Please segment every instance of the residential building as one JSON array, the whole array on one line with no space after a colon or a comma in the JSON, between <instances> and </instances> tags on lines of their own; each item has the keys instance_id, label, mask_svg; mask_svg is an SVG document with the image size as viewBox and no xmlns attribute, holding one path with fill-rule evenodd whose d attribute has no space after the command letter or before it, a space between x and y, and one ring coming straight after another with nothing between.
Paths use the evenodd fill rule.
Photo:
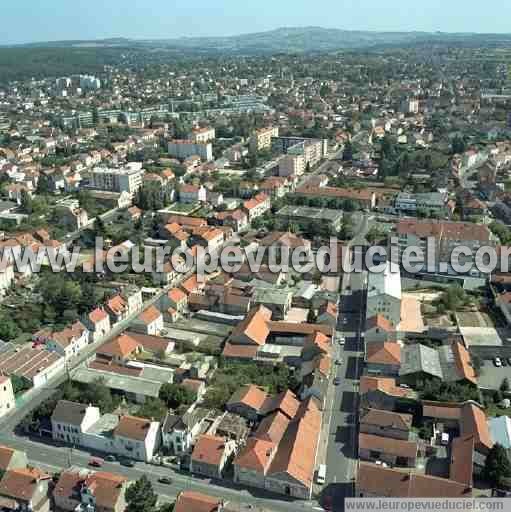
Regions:
<instances>
[{"instance_id":1,"label":"residential building","mask_svg":"<svg viewBox=\"0 0 511 512\"><path fill-rule=\"evenodd\" d=\"M151 462L158 449L161 440L160 423L158 422L132 416L122 416L119 421L113 432L117 454L130 458L146 462Z\"/></svg>"},{"instance_id":2,"label":"residential building","mask_svg":"<svg viewBox=\"0 0 511 512\"><path fill-rule=\"evenodd\" d=\"M0 445L0 472L4 474L7 470L16 469L22 469L26 468L28 463L28 459L26 453L24 452Z\"/></svg>"},{"instance_id":3,"label":"residential building","mask_svg":"<svg viewBox=\"0 0 511 512\"><path fill-rule=\"evenodd\" d=\"M89 429L95 423L100 419L100 412L99 408L64 400L60 400L55 408L51 417L52 431L52 436L54 440L68 443L74 445L81 445L81 434Z\"/></svg>"},{"instance_id":4,"label":"residential building","mask_svg":"<svg viewBox=\"0 0 511 512\"><path fill-rule=\"evenodd\" d=\"M21 511L32 512L49 512L50 508L50 504L48 492L51 476L38 469L32 468L26 468L22 469L14 469L6 471L3 475L0 481L0 500L2 508L5 512L17 512Z\"/></svg>"},{"instance_id":5,"label":"residential building","mask_svg":"<svg viewBox=\"0 0 511 512\"><path fill-rule=\"evenodd\" d=\"M139 166L134 163L130 163L126 168L117 169L96 167L87 173L88 179L88 187L90 188L120 193L126 192L132 195L142 186L142 178L145 171Z\"/></svg>"},{"instance_id":6,"label":"residential building","mask_svg":"<svg viewBox=\"0 0 511 512\"><path fill-rule=\"evenodd\" d=\"M57 332L48 332L47 334L43 331L36 334L38 339L44 341L48 350L56 352L67 360L78 355L89 343L89 332L82 322L77 321L69 327Z\"/></svg>"},{"instance_id":7,"label":"residential building","mask_svg":"<svg viewBox=\"0 0 511 512\"><path fill-rule=\"evenodd\" d=\"M0 375L0 418L11 412L15 410L16 406L15 398L12 383L10 377Z\"/></svg>"},{"instance_id":8,"label":"residential building","mask_svg":"<svg viewBox=\"0 0 511 512\"><path fill-rule=\"evenodd\" d=\"M401 365L401 346L395 342L375 342L370 344L366 344L365 352L365 365L367 374L372 376L374 375L379 376L398 377Z\"/></svg>"},{"instance_id":9,"label":"residential building","mask_svg":"<svg viewBox=\"0 0 511 512\"><path fill-rule=\"evenodd\" d=\"M304 155L298 154L288 154L282 158L279 162L279 176L283 177L287 177L300 176L305 173L306 167L306 163Z\"/></svg>"},{"instance_id":10,"label":"residential building","mask_svg":"<svg viewBox=\"0 0 511 512\"><path fill-rule=\"evenodd\" d=\"M357 206L364 209L373 209L376 205L376 195L373 191L366 189L349 189L345 188L323 187L309 186L308 184L296 189L295 194L297 196L309 198L316 198L335 199L343 201L352 201Z\"/></svg>"},{"instance_id":11,"label":"residential building","mask_svg":"<svg viewBox=\"0 0 511 512\"><path fill-rule=\"evenodd\" d=\"M387 262L383 272L368 272L366 319L379 315L385 318L395 328L401 323L401 280L399 268L391 262Z\"/></svg>"},{"instance_id":12,"label":"residential building","mask_svg":"<svg viewBox=\"0 0 511 512\"><path fill-rule=\"evenodd\" d=\"M170 156L183 160L192 156L198 156L204 161L208 162L213 160L213 151L211 142L203 143L195 142L192 140L170 140L168 143L168 152Z\"/></svg>"},{"instance_id":13,"label":"residential building","mask_svg":"<svg viewBox=\"0 0 511 512\"><path fill-rule=\"evenodd\" d=\"M279 127L265 127L267 128L262 128L252 133L249 143L249 147L251 152L256 153L261 150L270 149L272 145L272 137L278 137L279 133Z\"/></svg>"},{"instance_id":14,"label":"residential building","mask_svg":"<svg viewBox=\"0 0 511 512\"><path fill-rule=\"evenodd\" d=\"M153 305L144 310L134 321L133 324L133 329L148 335L158 335L164 326L163 317L162 313Z\"/></svg>"},{"instance_id":15,"label":"residential building","mask_svg":"<svg viewBox=\"0 0 511 512\"><path fill-rule=\"evenodd\" d=\"M232 454L236 451L236 443L217 436L203 434L197 440L192 453L191 458L190 470L192 473L216 479L221 479Z\"/></svg>"},{"instance_id":16,"label":"residential building","mask_svg":"<svg viewBox=\"0 0 511 512\"><path fill-rule=\"evenodd\" d=\"M168 413L162 425L162 444L168 451L176 455L181 455L189 452L192 446L193 442L201 432L204 421L211 412L207 409L193 404L181 417L171 412Z\"/></svg>"},{"instance_id":17,"label":"residential building","mask_svg":"<svg viewBox=\"0 0 511 512\"><path fill-rule=\"evenodd\" d=\"M376 435L368 434L361 432L359 435L358 447L359 445L359 458L363 460L375 461L380 461L392 466L407 467L413 468L416 466L418 453L418 446L417 442L404 440Z\"/></svg>"},{"instance_id":18,"label":"residential building","mask_svg":"<svg viewBox=\"0 0 511 512\"><path fill-rule=\"evenodd\" d=\"M384 410L372 409L363 410L360 416L360 433L383 436L389 438L398 439L408 441L411 433L413 417L411 414L393 412Z\"/></svg>"},{"instance_id":19,"label":"residential building","mask_svg":"<svg viewBox=\"0 0 511 512\"><path fill-rule=\"evenodd\" d=\"M194 142L203 144L215 140L215 128L211 127L205 127L203 128L195 128L192 130L190 139Z\"/></svg>"},{"instance_id":20,"label":"residential building","mask_svg":"<svg viewBox=\"0 0 511 512\"><path fill-rule=\"evenodd\" d=\"M460 264L466 265L468 269L464 274L475 277L482 275L475 265L475 254L480 247L494 245L489 228L485 225L460 222L448 222L440 221L402 219L396 227L399 243L400 262L407 247L420 247L425 257L428 252L428 239L431 247L429 251L428 265L424 262L421 272L435 273L447 275L458 275L457 271L452 267L452 254L460 246L466 247L471 251L470 255L460 255L459 260Z\"/></svg>"},{"instance_id":21,"label":"residential building","mask_svg":"<svg viewBox=\"0 0 511 512\"><path fill-rule=\"evenodd\" d=\"M449 479L390 468L386 468L382 466L365 462L360 462L356 482L356 489L355 496L359 497L374 498L380 497L401 498L466 498L472 496L472 489L466 485Z\"/></svg>"},{"instance_id":22,"label":"residential building","mask_svg":"<svg viewBox=\"0 0 511 512\"><path fill-rule=\"evenodd\" d=\"M72 467L61 472L60 476L53 489L53 498L55 505L58 510L69 512L83 512L91 510L97 512L124 512L126 506L125 493L129 482L125 477L104 471L93 472L89 470Z\"/></svg>"},{"instance_id":23,"label":"residential building","mask_svg":"<svg viewBox=\"0 0 511 512\"><path fill-rule=\"evenodd\" d=\"M88 314L84 319L84 323L89 331L89 341L93 343L97 342L109 333L111 329L110 318L106 311L102 308L98 307Z\"/></svg>"},{"instance_id":24,"label":"residential building","mask_svg":"<svg viewBox=\"0 0 511 512\"><path fill-rule=\"evenodd\" d=\"M249 224L256 218L262 215L271 208L271 200L266 194L260 193L253 198L243 203L243 208L248 216Z\"/></svg>"}]
</instances>

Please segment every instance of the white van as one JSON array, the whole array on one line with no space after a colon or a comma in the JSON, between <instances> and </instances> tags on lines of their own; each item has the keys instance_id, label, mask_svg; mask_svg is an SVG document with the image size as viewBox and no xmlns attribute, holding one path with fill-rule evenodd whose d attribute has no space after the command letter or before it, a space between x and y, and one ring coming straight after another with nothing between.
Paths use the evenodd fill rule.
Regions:
<instances>
[{"instance_id":1,"label":"white van","mask_svg":"<svg viewBox=\"0 0 511 512\"><path fill-rule=\"evenodd\" d=\"M324 484L326 480L326 466L325 464L321 464L318 468L316 478L316 483L320 485Z\"/></svg>"}]
</instances>

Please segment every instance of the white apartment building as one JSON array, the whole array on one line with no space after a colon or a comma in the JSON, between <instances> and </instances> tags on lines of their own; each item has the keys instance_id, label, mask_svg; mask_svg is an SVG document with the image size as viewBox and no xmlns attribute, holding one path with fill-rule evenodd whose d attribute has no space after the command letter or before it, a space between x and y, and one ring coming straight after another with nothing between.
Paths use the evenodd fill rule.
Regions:
<instances>
[{"instance_id":1,"label":"white apartment building","mask_svg":"<svg viewBox=\"0 0 511 512\"><path fill-rule=\"evenodd\" d=\"M0 418L4 416L15 409L15 398L13 390L12 383L10 378L5 376L0 376Z\"/></svg>"},{"instance_id":2,"label":"white apartment building","mask_svg":"<svg viewBox=\"0 0 511 512\"><path fill-rule=\"evenodd\" d=\"M145 171L142 169L141 164L131 163L126 168L118 169L97 167L89 172L89 187L95 189L120 193L126 192L132 195L137 192L142 185L142 177Z\"/></svg>"},{"instance_id":3,"label":"white apartment building","mask_svg":"<svg viewBox=\"0 0 511 512\"><path fill-rule=\"evenodd\" d=\"M381 315L389 321L393 327L397 327L401 320L401 278L399 268L396 263L387 262L384 271L379 273L373 272L368 273L367 303L366 318L368 319L377 315Z\"/></svg>"},{"instance_id":4,"label":"white apartment building","mask_svg":"<svg viewBox=\"0 0 511 512\"><path fill-rule=\"evenodd\" d=\"M209 161L213 160L213 149L211 143L197 143L192 140L172 140L168 142L168 152L170 156L183 160L192 156L199 156L204 161Z\"/></svg>"}]
</instances>

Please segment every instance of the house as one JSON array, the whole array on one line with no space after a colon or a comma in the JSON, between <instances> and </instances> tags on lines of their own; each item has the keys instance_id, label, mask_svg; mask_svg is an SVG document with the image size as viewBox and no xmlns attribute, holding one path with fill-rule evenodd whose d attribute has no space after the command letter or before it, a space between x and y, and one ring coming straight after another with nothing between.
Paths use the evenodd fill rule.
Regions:
<instances>
[{"instance_id":1,"label":"house","mask_svg":"<svg viewBox=\"0 0 511 512\"><path fill-rule=\"evenodd\" d=\"M207 196L207 192L204 186L186 185L182 185L179 191L179 198L180 202L185 203L206 202Z\"/></svg>"},{"instance_id":2,"label":"house","mask_svg":"<svg viewBox=\"0 0 511 512\"><path fill-rule=\"evenodd\" d=\"M201 429L204 421L208 416L210 411L202 407L197 407L194 403L181 417L171 412L168 413L162 425L162 444L167 450L176 455L187 453L190 449L195 438L201 433Z\"/></svg>"},{"instance_id":3,"label":"house","mask_svg":"<svg viewBox=\"0 0 511 512\"><path fill-rule=\"evenodd\" d=\"M6 471L3 475L0 481L0 501L3 511L26 511L49 512L50 508L50 503L48 493L49 483L52 477L38 469L32 468L25 468L23 469L14 469Z\"/></svg>"},{"instance_id":4,"label":"house","mask_svg":"<svg viewBox=\"0 0 511 512\"><path fill-rule=\"evenodd\" d=\"M373 408L383 410L388 410L392 411L396 409L398 403L407 400L411 393L408 389L397 386L395 378L366 376L362 376L360 380L360 402L361 408Z\"/></svg>"},{"instance_id":5,"label":"house","mask_svg":"<svg viewBox=\"0 0 511 512\"><path fill-rule=\"evenodd\" d=\"M366 323L365 339L366 343L396 341L396 329L388 319L380 314L367 318Z\"/></svg>"},{"instance_id":6,"label":"house","mask_svg":"<svg viewBox=\"0 0 511 512\"><path fill-rule=\"evenodd\" d=\"M163 317L162 313L153 305L152 305L145 310L134 320L133 325L133 329L149 335L157 335L162 330L164 326Z\"/></svg>"},{"instance_id":7,"label":"house","mask_svg":"<svg viewBox=\"0 0 511 512\"><path fill-rule=\"evenodd\" d=\"M194 491L182 491L177 497L174 507L173 512L229 512L223 506L223 500L216 498Z\"/></svg>"},{"instance_id":8,"label":"house","mask_svg":"<svg viewBox=\"0 0 511 512\"><path fill-rule=\"evenodd\" d=\"M16 406L15 398L12 383L10 377L0 375L0 418L11 412L15 410Z\"/></svg>"},{"instance_id":9,"label":"house","mask_svg":"<svg viewBox=\"0 0 511 512\"><path fill-rule=\"evenodd\" d=\"M337 325L338 313L338 308L335 302L328 301L320 307L316 321L320 324L330 325L333 329Z\"/></svg>"},{"instance_id":10,"label":"house","mask_svg":"<svg viewBox=\"0 0 511 512\"><path fill-rule=\"evenodd\" d=\"M369 409L362 412L360 419L360 432L367 434L376 435L408 441L410 437L413 417L411 414L399 413L383 410L373 409Z\"/></svg>"},{"instance_id":11,"label":"house","mask_svg":"<svg viewBox=\"0 0 511 512\"><path fill-rule=\"evenodd\" d=\"M137 355L141 352L142 348L141 344L133 338L125 333L113 340L100 346L97 351L97 355L99 358L123 365L132 359L135 359Z\"/></svg>"},{"instance_id":12,"label":"house","mask_svg":"<svg viewBox=\"0 0 511 512\"><path fill-rule=\"evenodd\" d=\"M46 342L47 349L53 352L56 352L62 356L67 360L78 355L89 343L89 332L82 322L77 321L69 327L57 332L52 332L47 335ZM38 338L45 337L45 334L39 333Z\"/></svg>"},{"instance_id":13,"label":"house","mask_svg":"<svg viewBox=\"0 0 511 512\"><path fill-rule=\"evenodd\" d=\"M401 498L466 498L472 496L472 489L466 485L449 479L405 471L397 469L386 468L382 466L365 462L360 462L358 470L355 496L359 497L374 498L380 497Z\"/></svg>"},{"instance_id":14,"label":"house","mask_svg":"<svg viewBox=\"0 0 511 512\"><path fill-rule=\"evenodd\" d=\"M271 202L270 197L263 193L259 193L253 198L243 203L243 208L247 214L249 223L251 223L253 220L262 215L271 208Z\"/></svg>"},{"instance_id":15,"label":"house","mask_svg":"<svg viewBox=\"0 0 511 512\"><path fill-rule=\"evenodd\" d=\"M211 478L221 479L228 463L236 448L236 443L233 441L227 441L221 437L204 434L199 437L192 452L190 468L191 473L197 474Z\"/></svg>"},{"instance_id":16,"label":"house","mask_svg":"<svg viewBox=\"0 0 511 512\"><path fill-rule=\"evenodd\" d=\"M366 344L365 363L367 374L372 375L377 375L393 377L393 376L398 377L401 365L401 347L398 343L392 342L374 342L376 343Z\"/></svg>"},{"instance_id":17,"label":"house","mask_svg":"<svg viewBox=\"0 0 511 512\"><path fill-rule=\"evenodd\" d=\"M254 385L249 384L242 387L232 395L226 405L227 411L234 413L251 421L256 421L263 411L263 407L267 402L269 397L267 393L260 388Z\"/></svg>"},{"instance_id":18,"label":"house","mask_svg":"<svg viewBox=\"0 0 511 512\"><path fill-rule=\"evenodd\" d=\"M232 227L234 231L238 232L244 229L249 226L249 222L247 213L241 209L237 209L233 211L225 211L216 213L215 218L220 225L224 226L228 226Z\"/></svg>"},{"instance_id":19,"label":"house","mask_svg":"<svg viewBox=\"0 0 511 512\"><path fill-rule=\"evenodd\" d=\"M89 429L95 423L100 419L100 412L99 408L65 400L59 400L51 416L52 432L52 438L56 441L65 442L69 444L77 445L81 445L81 434Z\"/></svg>"},{"instance_id":20,"label":"house","mask_svg":"<svg viewBox=\"0 0 511 512\"><path fill-rule=\"evenodd\" d=\"M367 319L377 315L381 315L389 321L393 327L397 327L401 321L401 278L398 266L390 262L387 262L383 272L369 272L368 277L367 293L366 314Z\"/></svg>"},{"instance_id":21,"label":"house","mask_svg":"<svg viewBox=\"0 0 511 512\"><path fill-rule=\"evenodd\" d=\"M91 505L96 512L124 512L126 506L125 493L129 482L125 477L104 471L93 472L89 470L72 467L61 472L60 476L53 489L53 498L56 508L61 511L72 512L80 510L87 510Z\"/></svg>"},{"instance_id":22,"label":"house","mask_svg":"<svg viewBox=\"0 0 511 512\"><path fill-rule=\"evenodd\" d=\"M163 298L166 308L172 308L181 314L185 312L188 302L188 297L181 289L177 288L173 288Z\"/></svg>"},{"instance_id":23,"label":"house","mask_svg":"<svg viewBox=\"0 0 511 512\"><path fill-rule=\"evenodd\" d=\"M376 435L368 434L361 432L359 435L359 458L363 460L376 461L384 462L393 466L406 467L416 467L418 452L418 444L414 441L410 441Z\"/></svg>"},{"instance_id":24,"label":"house","mask_svg":"<svg viewBox=\"0 0 511 512\"><path fill-rule=\"evenodd\" d=\"M147 462L151 462L160 444L160 423L158 422L132 416L122 416L119 421L113 432L115 441L116 451L119 455L133 459Z\"/></svg>"},{"instance_id":25,"label":"house","mask_svg":"<svg viewBox=\"0 0 511 512\"><path fill-rule=\"evenodd\" d=\"M15 469L23 469L27 467L28 460L25 452L24 452L0 445L0 473L4 473L8 470Z\"/></svg>"},{"instance_id":26,"label":"house","mask_svg":"<svg viewBox=\"0 0 511 512\"><path fill-rule=\"evenodd\" d=\"M98 341L104 337L109 333L111 329L110 318L106 311L102 308L98 307L88 314L84 319L84 323L89 331L89 342L94 343Z\"/></svg>"}]
</instances>

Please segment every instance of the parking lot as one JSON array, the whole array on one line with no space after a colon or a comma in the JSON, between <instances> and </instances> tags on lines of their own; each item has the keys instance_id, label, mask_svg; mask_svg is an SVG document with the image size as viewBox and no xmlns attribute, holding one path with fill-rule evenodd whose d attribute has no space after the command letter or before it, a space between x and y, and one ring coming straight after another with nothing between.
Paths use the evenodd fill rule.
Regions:
<instances>
[{"instance_id":1,"label":"parking lot","mask_svg":"<svg viewBox=\"0 0 511 512\"><path fill-rule=\"evenodd\" d=\"M493 360L485 360L484 364L481 368L481 372L479 378L479 384L481 388L486 389L498 390L500 387L505 377L511 382L511 365L506 361L506 366L496 367Z\"/></svg>"}]
</instances>

